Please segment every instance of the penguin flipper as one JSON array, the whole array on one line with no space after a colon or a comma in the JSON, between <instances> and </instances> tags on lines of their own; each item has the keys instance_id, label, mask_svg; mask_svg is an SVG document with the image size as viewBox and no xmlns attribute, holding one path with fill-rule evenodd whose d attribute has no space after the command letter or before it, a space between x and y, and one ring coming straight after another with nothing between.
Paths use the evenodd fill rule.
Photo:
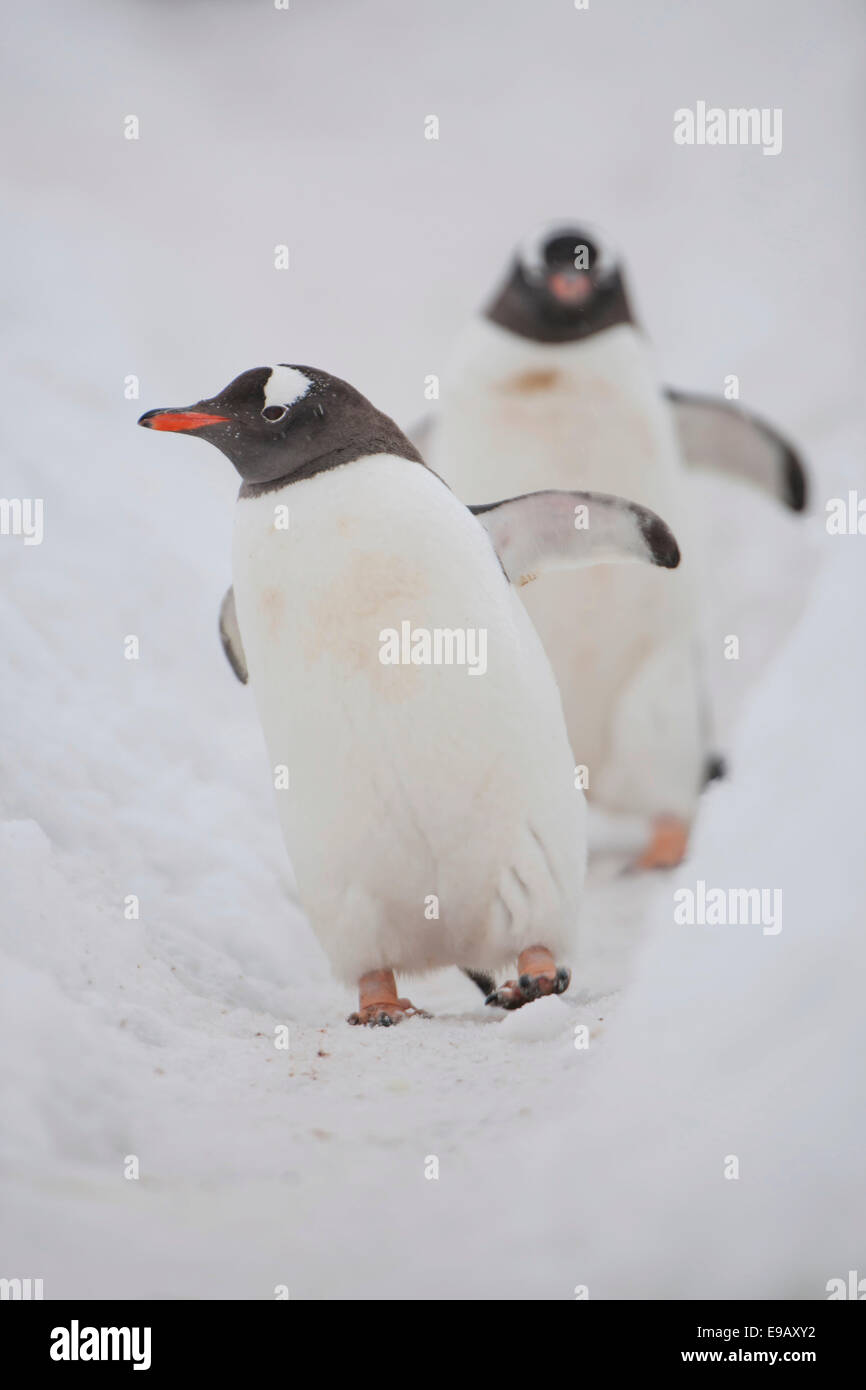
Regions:
<instances>
[{"instance_id":1,"label":"penguin flipper","mask_svg":"<svg viewBox=\"0 0 866 1390\"><path fill-rule=\"evenodd\" d=\"M233 588L229 587L222 601L219 616L219 630L224 652L238 680L244 684L248 684L248 672L244 650L237 618Z\"/></svg>"},{"instance_id":2,"label":"penguin flipper","mask_svg":"<svg viewBox=\"0 0 866 1390\"><path fill-rule=\"evenodd\" d=\"M727 400L689 394L668 388L666 394L672 405L680 442L687 463L694 466L707 466L738 478L762 490L797 512L805 510L808 498L807 477L801 458L792 446L772 426Z\"/></svg>"},{"instance_id":3,"label":"penguin flipper","mask_svg":"<svg viewBox=\"0 0 866 1390\"><path fill-rule=\"evenodd\" d=\"M619 497L594 492L572 491L541 491L494 503L468 508L487 529L508 580L523 586L545 570L567 569L607 562L643 562L674 569L681 558L677 542L666 524L653 511Z\"/></svg>"}]
</instances>

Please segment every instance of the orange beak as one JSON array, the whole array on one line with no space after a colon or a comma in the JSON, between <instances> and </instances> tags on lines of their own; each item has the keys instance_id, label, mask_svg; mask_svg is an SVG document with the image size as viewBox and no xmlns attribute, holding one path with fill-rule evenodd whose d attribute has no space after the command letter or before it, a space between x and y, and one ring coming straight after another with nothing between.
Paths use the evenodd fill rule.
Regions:
<instances>
[{"instance_id":1,"label":"orange beak","mask_svg":"<svg viewBox=\"0 0 866 1390\"><path fill-rule=\"evenodd\" d=\"M548 284L552 293L560 302L573 305L583 304L591 295L593 288L592 281L589 275L583 272L559 271L549 275Z\"/></svg>"},{"instance_id":2,"label":"orange beak","mask_svg":"<svg viewBox=\"0 0 866 1390\"><path fill-rule=\"evenodd\" d=\"M138 422L143 427L163 431L190 431L221 422L229 422L230 417L206 413L191 409L178 410L166 409L158 409L147 412L141 416Z\"/></svg>"}]
</instances>

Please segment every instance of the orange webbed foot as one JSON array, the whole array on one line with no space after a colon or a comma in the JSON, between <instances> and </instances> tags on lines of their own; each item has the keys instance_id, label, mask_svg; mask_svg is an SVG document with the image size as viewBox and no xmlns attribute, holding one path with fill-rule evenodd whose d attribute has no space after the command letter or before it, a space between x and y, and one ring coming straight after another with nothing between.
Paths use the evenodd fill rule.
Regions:
<instances>
[{"instance_id":1,"label":"orange webbed foot","mask_svg":"<svg viewBox=\"0 0 866 1390\"><path fill-rule=\"evenodd\" d=\"M405 998L371 1003L348 1016L347 1022L353 1025L380 1026L392 1026L409 1017L419 1017L428 1018L433 1017L430 1013L414 1006L410 1000Z\"/></svg>"},{"instance_id":2,"label":"orange webbed foot","mask_svg":"<svg viewBox=\"0 0 866 1390\"><path fill-rule=\"evenodd\" d=\"M677 867L683 860L687 851L690 828L686 822L671 816L658 817L654 822L650 842L632 866L636 869L665 869Z\"/></svg>"},{"instance_id":3,"label":"orange webbed foot","mask_svg":"<svg viewBox=\"0 0 866 1390\"><path fill-rule=\"evenodd\" d=\"M534 946L523 951L518 958L518 979L504 982L487 997L485 1004L510 1010L517 1009L541 997L565 992L570 983L571 973L566 967L558 967L550 951L542 946Z\"/></svg>"},{"instance_id":4,"label":"orange webbed foot","mask_svg":"<svg viewBox=\"0 0 866 1390\"><path fill-rule=\"evenodd\" d=\"M390 1027L409 1017L432 1017L429 1013L414 1006L409 999L398 997L393 971L389 970L372 971L362 976L359 982L359 1009L348 1016L347 1022L353 1025L378 1026Z\"/></svg>"}]
</instances>

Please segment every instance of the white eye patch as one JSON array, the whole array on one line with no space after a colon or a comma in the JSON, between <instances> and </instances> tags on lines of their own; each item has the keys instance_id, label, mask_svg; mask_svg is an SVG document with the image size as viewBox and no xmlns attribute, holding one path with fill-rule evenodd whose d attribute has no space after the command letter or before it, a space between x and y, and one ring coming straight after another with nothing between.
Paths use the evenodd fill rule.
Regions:
<instances>
[{"instance_id":1,"label":"white eye patch","mask_svg":"<svg viewBox=\"0 0 866 1390\"><path fill-rule=\"evenodd\" d=\"M264 409L275 407L287 409L307 393L313 384L309 378L295 368L284 365L274 365L264 387Z\"/></svg>"}]
</instances>

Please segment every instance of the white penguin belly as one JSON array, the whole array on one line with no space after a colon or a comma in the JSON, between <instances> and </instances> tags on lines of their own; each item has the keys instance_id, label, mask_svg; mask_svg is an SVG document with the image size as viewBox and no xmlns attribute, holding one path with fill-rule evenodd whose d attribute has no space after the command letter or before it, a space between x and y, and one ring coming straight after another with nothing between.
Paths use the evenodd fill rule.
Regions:
<instances>
[{"instance_id":1,"label":"white penguin belly","mask_svg":"<svg viewBox=\"0 0 866 1390\"><path fill-rule=\"evenodd\" d=\"M639 566L608 565L547 575L520 591L556 673L575 759L589 770L588 795L614 811L691 814L701 779L704 751L694 654L696 644L694 602L688 558L689 530L683 469L671 421L651 371L643 341L630 325L620 325L581 343L552 347L522 340L487 322L478 322L467 335L448 384L428 461L468 504L544 489L591 489L622 496L654 509L676 534L685 559L676 573Z\"/></svg>"},{"instance_id":2,"label":"white penguin belly","mask_svg":"<svg viewBox=\"0 0 866 1390\"><path fill-rule=\"evenodd\" d=\"M449 964L495 969L538 940L568 958L575 926L584 862L584 802L574 785L573 766L556 685L535 631L502 573L486 532L438 479L421 465L378 454L236 504L233 575L240 631L272 767L286 767L289 788L276 791L277 806L305 908L337 974L348 982L373 969L416 971ZM417 658L425 656L422 632L459 634L440 643L441 664L384 664L380 655L394 655L385 632L405 643L406 625ZM274 525L287 507L288 530Z\"/></svg>"}]
</instances>

